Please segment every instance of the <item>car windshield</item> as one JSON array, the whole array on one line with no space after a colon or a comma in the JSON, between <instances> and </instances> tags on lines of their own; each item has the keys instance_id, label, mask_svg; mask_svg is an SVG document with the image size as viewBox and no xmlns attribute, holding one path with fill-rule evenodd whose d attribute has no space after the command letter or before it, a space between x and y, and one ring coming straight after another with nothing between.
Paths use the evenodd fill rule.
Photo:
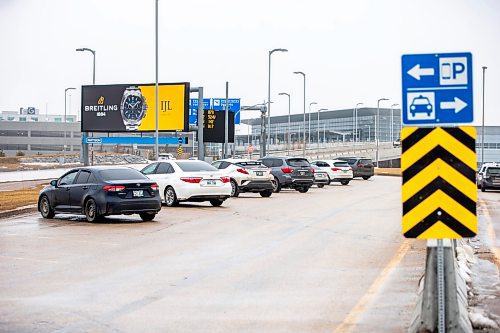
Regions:
<instances>
[{"instance_id":1,"label":"car windshield","mask_svg":"<svg viewBox=\"0 0 500 333\"><path fill-rule=\"evenodd\" d=\"M305 159L288 159L287 162L290 166L295 167L308 167L310 166L309 162Z\"/></svg>"},{"instance_id":2,"label":"car windshield","mask_svg":"<svg viewBox=\"0 0 500 333\"><path fill-rule=\"evenodd\" d=\"M337 167L350 167L348 163L346 162L334 162L334 166Z\"/></svg>"},{"instance_id":3,"label":"car windshield","mask_svg":"<svg viewBox=\"0 0 500 333\"><path fill-rule=\"evenodd\" d=\"M372 160L370 159L362 159L361 158L360 163L365 165L368 164L373 164Z\"/></svg>"},{"instance_id":4,"label":"car windshield","mask_svg":"<svg viewBox=\"0 0 500 333\"><path fill-rule=\"evenodd\" d=\"M122 169L111 169L101 170L99 173L102 178L106 181L122 180L141 179L148 179L147 177L137 170L129 168L126 168Z\"/></svg>"},{"instance_id":5,"label":"car windshield","mask_svg":"<svg viewBox=\"0 0 500 333\"><path fill-rule=\"evenodd\" d=\"M244 161L236 163L235 164L235 165L246 168L256 168L265 167L263 164L257 161Z\"/></svg>"},{"instance_id":6,"label":"car windshield","mask_svg":"<svg viewBox=\"0 0 500 333\"><path fill-rule=\"evenodd\" d=\"M413 100L413 104L421 105L425 105L430 104L430 102L428 98L426 97L419 97L421 98L416 98Z\"/></svg>"},{"instance_id":7,"label":"car windshield","mask_svg":"<svg viewBox=\"0 0 500 333\"><path fill-rule=\"evenodd\" d=\"M217 171L218 169L211 165L203 161L177 161L176 164L180 167L182 171L187 172L208 171Z\"/></svg>"},{"instance_id":8,"label":"car windshield","mask_svg":"<svg viewBox=\"0 0 500 333\"><path fill-rule=\"evenodd\" d=\"M488 168L486 174L489 175L496 176L500 176L500 168Z\"/></svg>"}]
</instances>

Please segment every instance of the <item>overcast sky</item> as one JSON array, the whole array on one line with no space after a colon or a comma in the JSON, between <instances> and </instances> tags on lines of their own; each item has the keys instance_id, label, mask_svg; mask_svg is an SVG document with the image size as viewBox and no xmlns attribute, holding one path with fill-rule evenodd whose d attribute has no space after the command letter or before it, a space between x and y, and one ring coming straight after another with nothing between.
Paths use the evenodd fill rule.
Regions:
<instances>
[{"instance_id":1,"label":"overcast sky","mask_svg":"<svg viewBox=\"0 0 500 333\"><path fill-rule=\"evenodd\" d=\"M268 51L274 48L287 48L289 53L274 53L272 59L272 116L288 113L287 99L277 93L286 91L292 95L292 113L303 112L303 77L291 73L302 70L307 76L306 101L319 103L312 109L323 108L334 109L353 108L358 101L375 108L379 97L391 99L381 105L389 107L394 103L401 104L401 55L419 53L472 52L474 69L474 101L475 123L480 125L482 102L482 66L488 66L486 73L486 125L500 125L500 110L497 99L500 94L500 0L435 0L415 1L393 0L349 0L301 1L291 0L213 1L201 0L177 1L159 0L159 82L190 82L192 86L204 86L206 97L224 97L226 80L230 82L230 97L241 98L244 105L260 104L267 98ZM86 47L96 50L96 84L151 83L155 81L155 0L0 0L0 111L17 110L21 107L34 106L51 114L64 114L64 89L70 87L79 88L71 94L71 114L76 114L80 106L80 86L92 83L92 55L86 52L76 52L75 48ZM246 112L244 118L258 116L255 112Z\"/></svg>"}]
</instances>

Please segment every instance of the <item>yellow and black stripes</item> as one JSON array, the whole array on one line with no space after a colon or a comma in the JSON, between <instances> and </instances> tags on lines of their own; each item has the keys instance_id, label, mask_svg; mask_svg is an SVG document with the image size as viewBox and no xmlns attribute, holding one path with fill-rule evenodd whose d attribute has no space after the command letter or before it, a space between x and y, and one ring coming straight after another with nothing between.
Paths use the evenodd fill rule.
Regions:
<instances>
[{"instance_id":1,"label":"yellow and black stripes","mask_svg":"<svg viewBox=\"0 0 500 333\"><path fill-rule=\"evenodd\" d=\"M425 128L407 127L402 130L402 156L401 160L403 179L402 193L403 209L403 235L408 238L458 238L475 236L477 229L476 209L477 193L475 182L475 168L476 164L475 145L475 131L473 127L433 128Z\"/></svg>"}]
</instances>

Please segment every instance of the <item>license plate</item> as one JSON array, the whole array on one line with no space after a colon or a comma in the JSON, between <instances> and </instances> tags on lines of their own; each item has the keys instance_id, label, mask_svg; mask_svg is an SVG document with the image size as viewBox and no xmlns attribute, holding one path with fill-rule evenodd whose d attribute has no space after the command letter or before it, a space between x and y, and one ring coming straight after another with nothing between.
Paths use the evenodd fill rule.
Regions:
<instances>
[{"instance_id":1,"label":"license plate","mask_svg":"<svg viewBox=\"0 0 500 333\"><path fill-rule=\"evenodd\" d=\"M323 174L317 174L317 177L319 178L323 178L326 176Z\"/></svg>"},{"instance_id":2,"label":"license plate","mask_svg":"<svg viewBox=\"0 0 500 333\"><path fill-rule=\"evenodd\" d=\"M344 173L347 173L347 170L343 170Z\"/></svg>"},{"instance_id":3,"label":"license plate","mask_svg":"<svg viewBox=\"0 0 500 333\"><path fill-rule=\"evenodd\" d=\"M216 180L206 180L206 186L213 186L217 185L217 184Z\"/></svg>"},{"instance_id":4,"label":"license plate","mask_svg":"<svg viewBox=\"0 0 500 333\"><path fill-rule=\"evenodd\" d=\"M302 175L302 176L306 174L306 173L302 171L298 173L301 175Z\"/></svg>"},{"instance_id":5,"label":"license plate","mask_svg":"<svg viewBox=\"0 0 500 333\"><path fill-rule=\"evenodd\" d=\"M263 172L261 171L256 171L256 175L259 176L263 176Z\"/></svg>"},{"instance_id":6,"label":"license plate","mask_svg":"<svg viewBox=\"0 0 500 333\"><path fill-rule=\"evenodd\" d=\"M144 194L143 190L133 190L133 197L143 197L144 195Z\"/></svg>"}]
</instances>

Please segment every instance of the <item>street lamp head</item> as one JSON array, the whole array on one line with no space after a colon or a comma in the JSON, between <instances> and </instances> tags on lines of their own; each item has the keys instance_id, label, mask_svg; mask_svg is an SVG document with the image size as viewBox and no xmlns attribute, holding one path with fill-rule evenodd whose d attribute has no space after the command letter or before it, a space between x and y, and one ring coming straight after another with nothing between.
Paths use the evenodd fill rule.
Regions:
<instances>
[{"instance_id":1,"label":"street lamp head","mask_svg":"<svg viewBox=\"0 0 500 333\"><path fill-rule=\"evenodd\" d=\"M484 70L487 69L487 66L482 66L483 71Z\"/></svg>"},{"instance_id":2,"label":"street lamp head","mask_svg":"<svg viewBox=\"0 0 500 333\"><path fill-rule=\"evenodd\" d=\"M326 111L329 109L324 108L322 108L318 110L318 112L322 111Z\"/></svg>"},{"instance_id":3,"label":"street lamp head","mask_svg":"<svg viewBox=\"0 0 500 333\"><path fill-rule=\"evenodd\" d=\"M394 103L396 104L392 104L391 107L392 108L399 105L398 103Z\"/></svg>"},{"instance_id":4,"label":"street lamp head","mask_svg":"<svg viewBox=\"0 0 500 333\"><path fill-rule=\"evenodd\" d=\"M390 99L384 98L381 98L377 101L381 102L379 101L387 101Z\"/></svg>"},{"instance_id":5,"label":"street lamp head","mask_svg":"<svg viewBox=\"0 0 500 333\"><path fill-rule=\"evenodd\" d=\"M315 104L319 104L316 102L312 102L308 105L310 106Z\"/></svg>"},{"instance_id":6,"label":"street lamp head","mask_svg":"<svg viewBox=\"0 0 500 333\"><path fill-rule=\"evenodd\" d=\"M305 73L304 73L300 71L296 71L292 73L295 74L300 74L304 76L305 78Z\"/></svg>"},{"instance_id":7,"label":"street lamp head","mask_svg":"<svg viewBox=\"0 0 500 333\"><path fill-rule=\"evenodd\" d=\"M356 104L356 108L358 108L358 106L365 104L361 102Z\"/></svg>"},{"instance_id":8,"label":"street lamp head","mask_svg":"<svg viewBox=\"0 0 500 333\"><path fill-rule=\"evenodd\" d=\"M283 93L285 92L277 94L280 95L285 95L289 97L290 97L290 94L288 93Z\"/></svg>"},{"instance_id":9,"label":"street lamp head","mask_svg":"<svg viewBox=\"0 0 500 333\"><path fill-rule=\"evenodd\" d=\"M279 48L271 50L268 52L271 54L275 52L288 52L288 50L283 48Z\"/></svg>"},{"instance_id":10,"label":"street lamp head","mask_svg":"<svg viewBox=\"0 0 500 333\"><path fill-rule=\"evenodd\" d=\"M88 51L94 54L95 54L95 50L94 50L87 48L77 48L76 51Z\"/></svg>"},{"instance_id":11,"label":"street lamp head","mask_svg":"<svg viewBox=\"0 0 500 333\"><path fill-rule=\"evenodd\" d=\"M76 90L76 88L71 87L69 88L65 88L65 92L67 92L69 90Z\"/></svg>"}]
</instances>

